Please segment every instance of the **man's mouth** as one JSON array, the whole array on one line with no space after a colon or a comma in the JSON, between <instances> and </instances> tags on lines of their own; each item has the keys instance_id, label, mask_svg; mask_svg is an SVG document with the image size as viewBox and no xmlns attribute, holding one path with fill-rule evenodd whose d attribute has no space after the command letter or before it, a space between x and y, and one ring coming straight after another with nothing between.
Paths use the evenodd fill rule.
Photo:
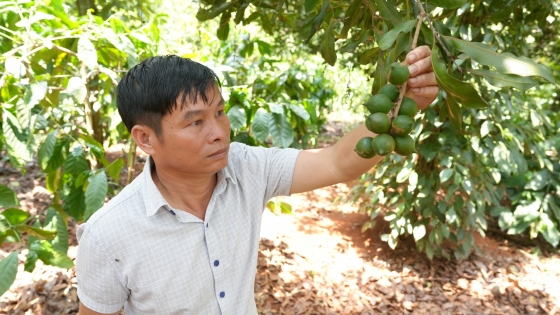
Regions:
<instances>
[{"instance_id":1,"label":"man's mouth","mask_svg":"<svg viewBox=\"0 0 560 315\"><path fill-rule=\"evenodd\" d=\"M217 151L216 151L210 155L208 156L211 157L218 157L222 155L225 155L227 153L228 149L227 147L222 149L221 149Z\"/></svg>"}]
</instances>

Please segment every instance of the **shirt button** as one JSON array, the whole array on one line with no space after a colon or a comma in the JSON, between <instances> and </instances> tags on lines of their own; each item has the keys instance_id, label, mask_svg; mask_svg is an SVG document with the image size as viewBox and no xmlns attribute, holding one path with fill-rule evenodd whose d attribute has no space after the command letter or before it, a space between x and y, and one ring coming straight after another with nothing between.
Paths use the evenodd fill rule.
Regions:
<instances>
[{"instance_id":1,"label":"shirt button","mask_svg":"<svg viewBox=\"0 0 560 315\"><path fill-rule=\"evenodd\" d=\"M219 260L215 260L214 262L214 266L217 266L215 267L219 266Z\"/></svg>"},{"instance_id":2,"label":"shirt button","mask_svg":"<svg viewBox=\"0 0 560 315\"><path fill-rule=\"evenodd\" d=\"M225 297L225 293L223 290L222 292L220 292L219 296L221 297L219 298L224 298Z\"/></svg>"},{"instance_id":3,"label":"shirt button","mask_svg":"<svg viewBox=\"0 0 560 315\"><path fill-rule=\"evenodd\" d=\"M208 227L208 222L206 225L207 229Z\"/></svg>"}]
</instances>

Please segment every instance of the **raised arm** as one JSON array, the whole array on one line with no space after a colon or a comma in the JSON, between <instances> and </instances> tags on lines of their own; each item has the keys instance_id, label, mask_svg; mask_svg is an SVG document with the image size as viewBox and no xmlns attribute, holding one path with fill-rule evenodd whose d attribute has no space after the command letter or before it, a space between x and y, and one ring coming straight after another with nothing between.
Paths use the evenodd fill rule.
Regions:
<instances>
[{"instance_id":1,"label":"raised arm","mask_svg":"<svg viewBox=\"0 0 560 315\"><path fill-rule=\"evenodd\" d=\"M299 153L296 163L290 194L299 193L355 179L378 163L384 157L376 156L371 159L365 159L358 156L354 151L356 143L363 137L375 135L366 128L364 124L362 124L347 134L331 147L319 149L305 150ZM404 95L417 101L419 109L423 109L433 102L439 91L432 68L430 47L422 46L410 52L406 57L409 64L410 76L407 85L412 88Z\"/></svg>"}]
</instances>

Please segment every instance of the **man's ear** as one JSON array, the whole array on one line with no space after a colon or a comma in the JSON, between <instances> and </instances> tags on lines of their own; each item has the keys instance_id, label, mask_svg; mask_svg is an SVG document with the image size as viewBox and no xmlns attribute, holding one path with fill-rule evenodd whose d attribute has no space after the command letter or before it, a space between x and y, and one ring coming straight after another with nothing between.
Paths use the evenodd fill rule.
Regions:
<instances>
[{"instance_id":1,"label":"man's ear","mask_svg":"<svg viewBox=\"0 0 560 315\"><path fill-rule=\"evenodd\" d=\"M143 150L146 154L151 155L155 155L155 145L157 145L158 138L153 130L147 126L143 125L135 125L131 131L131 135L139 148Z\"/></svg>"}]
</instances>

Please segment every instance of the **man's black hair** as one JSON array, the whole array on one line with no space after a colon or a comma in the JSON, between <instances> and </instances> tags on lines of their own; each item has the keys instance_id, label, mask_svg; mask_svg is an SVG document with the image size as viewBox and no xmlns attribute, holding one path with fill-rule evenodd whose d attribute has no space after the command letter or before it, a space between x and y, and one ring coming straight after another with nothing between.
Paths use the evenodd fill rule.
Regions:
<instances>
[{"instance_id":1,"label":"man's black hair","mask_svg":"<svg viewBox=\"0 0 560 315\"><path fill-rule=\"evenodd\" d=\"M152 129L159 138L161 134L161 123L162 117L171 112L179 105L179 107L186 105L187 98L192 104L196 103L200 95L204 103L208 103L207 92L216 86L220 87L220 82L216 74L209 68L192 60L173 55L151 57L130 69L117 86L117 104L119 113L126 127L130 132L134 125L141 124L146 125ZM181 103L176 102L181 95Z\"/></svg>"}]
</instances>

